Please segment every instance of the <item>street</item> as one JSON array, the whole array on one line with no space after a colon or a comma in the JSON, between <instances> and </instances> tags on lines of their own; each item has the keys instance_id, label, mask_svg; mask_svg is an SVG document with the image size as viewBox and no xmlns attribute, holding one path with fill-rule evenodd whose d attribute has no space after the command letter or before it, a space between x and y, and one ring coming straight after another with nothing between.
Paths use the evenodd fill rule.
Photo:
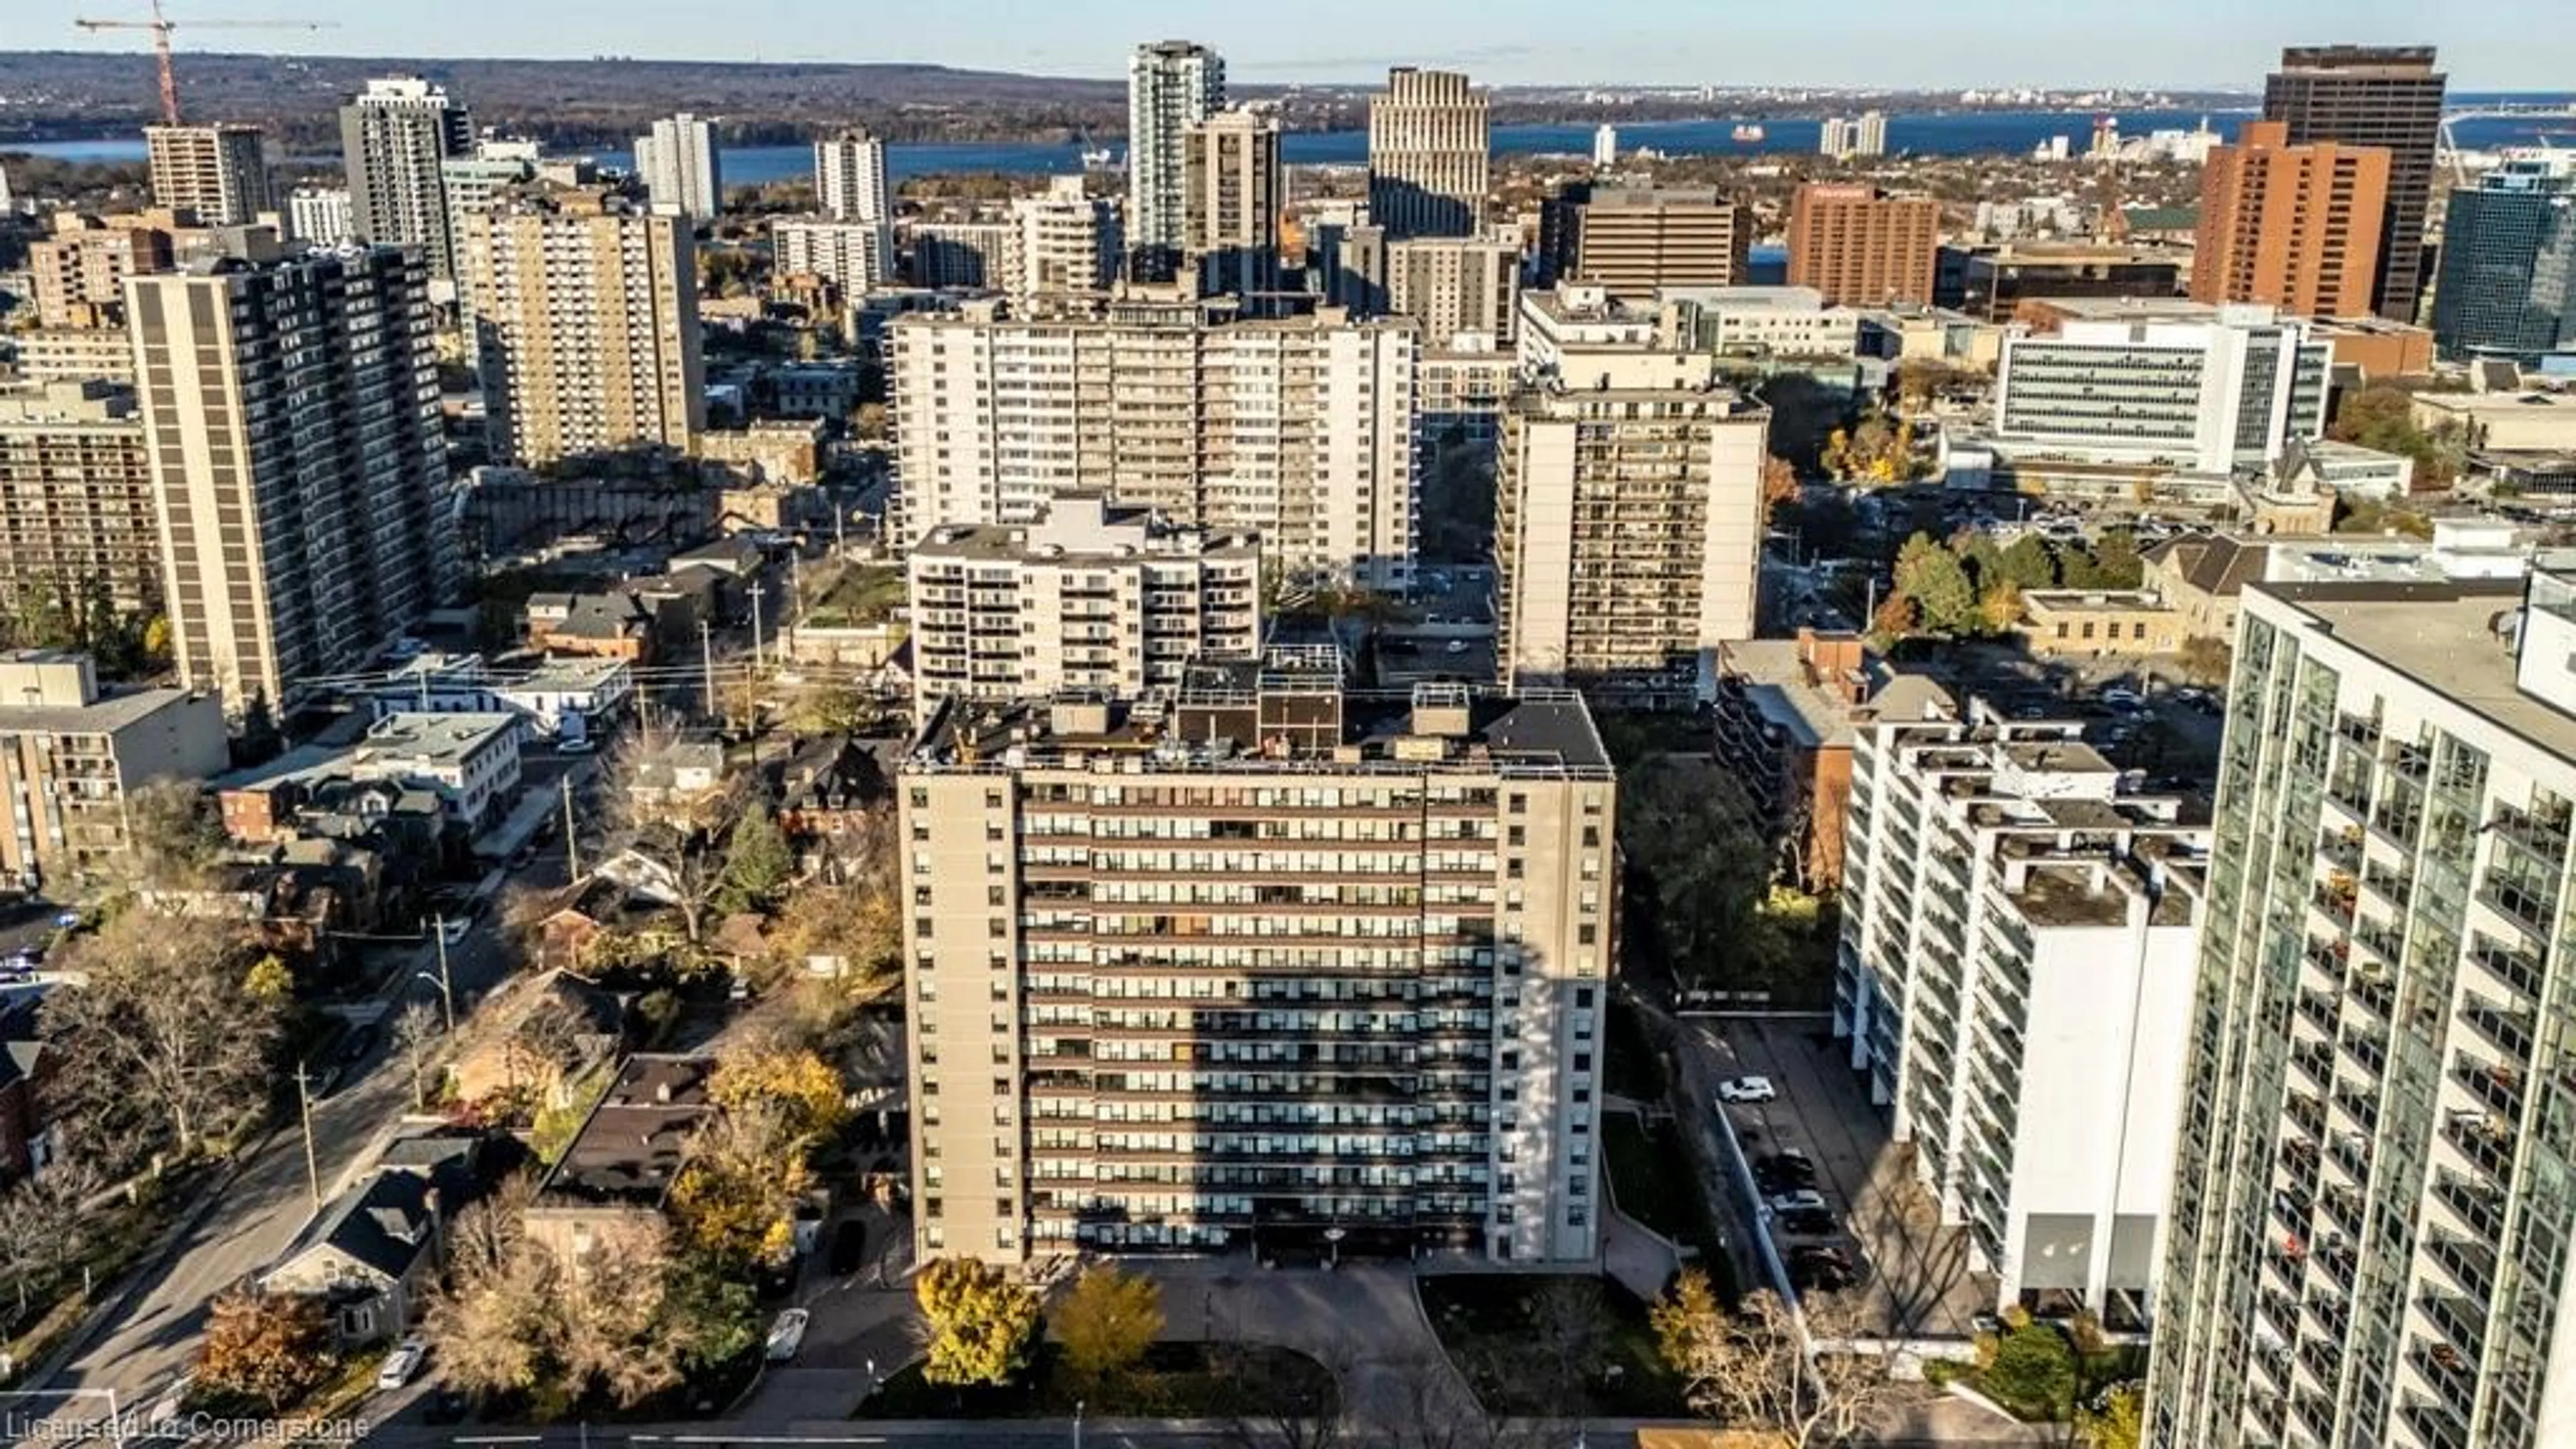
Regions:
<instances>
[{"instance_id":1,"label":"street","mask_svg":"<svg viewBox=\"0 0 2576 1449\"><path fill-rule=\"evenodd\" d=\"M290 1119L249 1152L229 1178L217 1177L202 1212L163 1256L142 1268L103 1327L40 1387L48 1391L114 1389L120 1406L138 1405L186 1371L212 1299L267 1264L289 1246L313 1211L302 1136ZM314 1147L325 1197L371 1161L410 1104L407 1072L386 1066L394 1045L388 1030L348 1072L340 1089L312 1104ZM495 925L487 913L447 955L460 1015L511 973ZM408 998L438 1002L436 951L424 942L389 970L377 999L393 1010Z\"/></svg>"}]
</instances>

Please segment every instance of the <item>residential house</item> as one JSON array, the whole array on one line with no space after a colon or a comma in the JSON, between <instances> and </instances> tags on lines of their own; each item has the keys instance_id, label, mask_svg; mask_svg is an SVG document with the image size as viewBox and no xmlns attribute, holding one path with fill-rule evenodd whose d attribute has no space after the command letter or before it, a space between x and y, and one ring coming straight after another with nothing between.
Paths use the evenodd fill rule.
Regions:
<instances>
[{"instance_id":1,"label":"residential house","mask_svg":"<svg viewBox=\"0 0 2576 1449\"><path fill-rule=\"evenodd\" d=\"M336 1343L345 1350L398 1337L414 1325L442 1269L444 1225L481 1191L480 1138L448 1135L398 1145L370 1176L323 1207L286 1251L258 1280L262 1292L320 1298L330 1310Z\"/></svg>"},{"instance_id":2,"label":"residential house","mask_svg":"<svg viewBox=\"0 0 2576 1449\"><path fill-rule=\"evenodd\" d=\"M45 1111L44 1089L55 1064L40 1032L40 1007L45 988L24 988L11 991L0 1005L0 1183L42 1169L51 1158L54 1144L50 1120Z\"/></svg>"},{"instance_id":3,"label":"residential house","mask_svg":"<svg viewBox=\"0 0 2576 1449\"><path fill-rule=\"evenodd\" d=\"M867 827L872 807L891 802L891 783L876 757L855 741L837 736L805 742L780 766L776 785L777 821L791 843L808 852L832 840L850 838Z\"/></svg>"},{"instance_id":4,"label":"residential house","mask_svg":"<svg viewBox=\"0 0 2576 1449\"><path fill-rule=\"evenodd\" d=\"M655 817L678 821L692 820L701 806L723 794L729 779L724 745L713 740L682 740L673 741L638 762L627 785L629 812L640 819Z\"/></svg>"},{"instance_id":5,"label":"residential house","mask_svg":"<svg viewBox=\"0 0 2576 1449\"><path fill-rule=\"evenodd\" d=\"M2233 641L2238 605L2244 583L2264 578L2270 543L2215 534L2189 535L2155 545L2143 553L2144 584L2178 614L2185 637Z\"/></svg>"},{"instance_id":6,"label":"residential house","mask_svg":"<svg viewBox=\"0 0 2576 1449\"><path fill-rule=\"evenodd\" d=\"M539 593L530 596L525 607L524 636L527 644L550 654L609 659L640 663L650 660L657 635L656 620L635 596L619 589L597 594Z\"/></svg>"},{"instance_id":7,"label":"residential house","mask_svg":"<svg viewBox=\"0 0 2576 1449\"><path fill-rule=\"evenodd\" d=\"M639 1053L626 1061L562 1155L541 1182L524 1219L528 1239L548 1246L566 1263L577 1264L602 1237L622 1224L659 1218L687 1157L692 1141L718 1114L706 1091L715 1064L710 1058Z\"/></svg>"},{"instance_id":8,"label":"residential house","mask_svg":"<svg viewBox=\"0 0 2576 1449\"><path fill-rule=\"evenodd\" d=\"M625 1044L626 1005L619 995L558 966L514 982L482 1007L474 1029L460 1043L447 1069L452 1096L465 1104L526 1092L559 1094L562 1084L591 1065L612 1058Z\"/></svg>"}]
</instances>

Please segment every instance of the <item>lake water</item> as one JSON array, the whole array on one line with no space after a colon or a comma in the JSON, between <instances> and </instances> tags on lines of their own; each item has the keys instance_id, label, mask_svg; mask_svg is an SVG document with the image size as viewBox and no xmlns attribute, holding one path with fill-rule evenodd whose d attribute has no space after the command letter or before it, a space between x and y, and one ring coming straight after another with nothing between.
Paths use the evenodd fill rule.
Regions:
<instances>
[{"instance_id":1,"label":"lake water","mask_svg":"<svg viewBox=\"0 0 2576 1449\"><path fill-rule=\"evenodd\" d=\"M2092 114L2063 112L1979 112L1891 116L1888 127L1890 150L1927 155L2027 154L2055 135L2066 135L2079 153L2089 142ZM938 173L1057 174L1081 170L1079 146L1018 143L914 143L888 146L890 179ZM1806 154L1817 149L1817 120L1758 120L1767 133L1759 143L1733 140L1733 120L1640 123L1618 128L1622 150L1647 147L1673 155ZM807 146L753 146L722 149L723 178L728 185L758 184L810 176L812 154ZM2544 132L2576 130L2568 117L2521 116L2464 118L2453 127L2460 145L2472 151L2536 143ZM1593 131L1589 125L1525 125L1494 128L1493 149L1499 155L1589 154ZM1364 165L1367 154L1365 132L1292 132L1283 138L1284 157L1292 165ZM77 162L140 161L145 149L140 137L0 146L0 155L15 150ZM2203 119L2200 112L2135 112L2118 116L2123 136L2141 136L2158 129L2192 129ZM2229 138L2250 112L2209 114L2211 128ZM632 163L629 152L597 152L601 164L622 168Z\"/></svg>"}]
</instances>

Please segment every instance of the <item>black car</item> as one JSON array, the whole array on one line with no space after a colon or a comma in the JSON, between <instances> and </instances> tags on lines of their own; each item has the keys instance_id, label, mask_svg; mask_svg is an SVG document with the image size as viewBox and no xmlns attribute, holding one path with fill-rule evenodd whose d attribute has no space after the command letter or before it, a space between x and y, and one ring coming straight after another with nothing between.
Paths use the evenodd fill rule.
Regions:
<instances>
[{"instance_id":1,"label":"black car","mask_svg":"<svg viewBox=\"0 0 2576 1449\"><path fill-rule=\"evenodd\" d=\"M1775 1195L1800 1189L1811 1189L1818 1185L1817 1173L1812 1162L1802 1154L1792 1151L1758 1157L1753 1166L1753 1176L1766 1195Z\"/></svg>"},{"instance_id":2,"label":"black car","mask_svg":"<svg viewBox=\"0 0 2576 1449\"><path fill-rule=\"evenodd\" d=\"M1839 1230L1839 1226L1830 1210L1813 1208L1801 1208L1780 1213L1776 1220L1781 1229L1790 1234L1801 1236L1831 1236Z\"/></svg>"}]
</instances>

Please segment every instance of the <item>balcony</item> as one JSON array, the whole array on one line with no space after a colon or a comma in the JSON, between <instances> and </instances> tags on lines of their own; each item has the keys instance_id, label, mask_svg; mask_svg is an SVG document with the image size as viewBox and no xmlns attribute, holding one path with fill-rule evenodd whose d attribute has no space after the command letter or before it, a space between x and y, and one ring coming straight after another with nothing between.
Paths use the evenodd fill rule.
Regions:
<instances>
[{"instance_id":1,"label":"balcony","mask_svg":"<svg viewBox=\"0 0 2576 1449\"><path fill-rule=\"evenodd\" d=\"M2470 1442L2466 1419L2463 1409L2446 1400L2427 1400L2410 1397L2400 1405L2399 1417L2429 1449L2468 1449Z\"/></svg>"},{"instance_id":2,"label":"balcony","mask_svg":"<svg viewBox=\"0 0 2576 1449\"><path fill-rule=\"evenodd\" d=\"M2299 993L2296 1010L2300 1018L2330 1037L2336 1033L2339 1019L2338 993L2327 991L2303 990Z\"/></svg>"},{"instance_id":3,"label":"balcony","mask_svg":"<svg viewBox=\"0 0 2576 1449\"><path fill-rule=\"evenodd\" d=\"M2524 1099L2524 1082L2519 1068L2503 1064L2483 1062L2464 1054L2455 1056L2449 1075L2501 1118L2509 1122L2521 1122Z\"/></svg>"},{"instance_id":4,"label":"balcony","mask_svg":"<svg viewBox=\"0 0 2576 1449\"><path fill-rule=\"evenodd\" d=\"M2506 1199L2501 1189L2455 1173L2436 1169L2431 1194L2454 1212L2476 1237L2486 1241L2501 1240Z\"/></svg>"},{"instance_id":5,"label":"balcony","mask_svg":"<svg viewBox=\"0 0 2576 1449\"><path fill-rule=\"evenodd\" d=\"M2419 1342L2410 1345L2405 1358L2447 1401L2464 1403L2475 1402L2474 1363L2449 1342Z\"/></svg>"},{"instance_id":6,"label":"balcony","mask_svg":"<svg viewBox=\"0 0 2576 1449\"><path fill-rule=\"evenodd\" d=\"M2381 737L2381 727L2376 719L2344 713L2337 715L2335 730L2338 737L2363 750L2375 752Z\"/></svg>"},{"instance_id":7,"label":"balcony","mask_svg":"<svg viewBox=\"0 0 2576 1449\"><path fill-rule=\"evenodd\" d=\"M2526 811L2510 805L2499 804L2487 827L2495 833L2518 844L2546 861L2557 862L2564 860L2570 840L2572 820L2569 809L2563 804L2549 806L2538 812Z\"/></svg>"},{"instance_id":8,"label":"balcony","mask_svg":"<svg viewBox=\"0 0 2576 1449\"><path fill-rule=\"evenodd\" d=\"M2554 895L2533 890L2523 884L2491 873L2475 893L2475 899L2486 905L2533 940L2546 941L2556 909Z\"/></svg>"},{"instance_id":9,"label":"balcony","mask_svg":"<svg viewBox=\"0 0 2576 1449\"><path fill-rule=\"evenodd\" d=\"M2444 1137L2493 1182L2500 1184L2510 1181L2511 1166L2517 1143L2514 1125L2508 1121L2475 1111L2456 1111L2449 1116L2441 1130Z\"/></svg>"},{"instance_id":10,"label":"balcony","mask_svg":"<svg viewBox=\"0 0 2576 1449\"><path fill-rule=\"evenodd\" d=\"M2469 956L2474 963L2492 976L2514 996L2538 997L2545 978L2545 968L2539 957L2529 951L2510 948L2480 933L2473 933Z\"/></svg>"},{"instance_id":11,"label":"balcony","mask_svg":"<svg viewBox=\"0 0 2576 1449\"><path fill-rule=\"evenodd\" d=\"M2467 993L2456 1017L2480 1037L2497 1048L2504 1057L2516 1063L2528 1061L2533 1044L2534 1013L2528 1010L2509 1010L2473 993Z\"/></svg>"},{"instance_id":12,"label":"balcony","mask_svg":"<svg viewBox=\"0 0 2576 1449\"><path fill-rule=\"evenodd\" d=\"M2363 885L2391 905L2404 908L2411 896L2414 883L2412 873L2402 867L2385 866L2377 862L2370 862L2360 871Z\"/></svg>"},{"instance_id":13,"label":"balcony","mask_svg":"<svg viewBox=\"0 0 2576 1449\"><path fill-rule=\"evenodd\" d=\"M2417 1305L2444 1340L2455 1347L2461 1357L2473 1362L2483 1350L2485 1309L2483 1305L2462 1297L2428 1290L2418 1296Z\"/></svg>"},{"instance_id":14,"label":"balcony","mask_svg":"<svg viewBox=\"0 0 2576 1449\"><path fill-rule=\"evenodd\" d=\"M2347 828L2326 834L2320 841L2317 853L2344 874L2358 873L2363 867L2362 832L2357 829Z\"/></svg>"}]
</instances>

